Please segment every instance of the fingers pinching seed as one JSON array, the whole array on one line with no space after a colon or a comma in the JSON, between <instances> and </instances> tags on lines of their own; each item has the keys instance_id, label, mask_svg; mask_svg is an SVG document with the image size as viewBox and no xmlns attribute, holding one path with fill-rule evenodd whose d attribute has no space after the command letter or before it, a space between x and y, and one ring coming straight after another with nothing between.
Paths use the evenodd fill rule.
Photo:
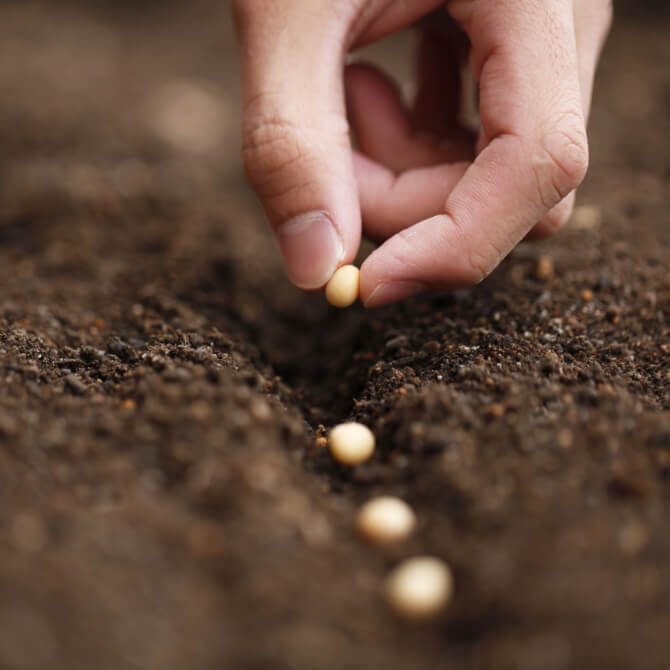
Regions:
<instances>
[{"instance_id":1,"label":"fingers pinching seed","mask_svg":"<svg viewBox=\"0 0 670 670\"><path fill-rule=\"evenodd\" d=\"M451 597L453 589L453 579L452 574L448 566L438 559L430 557L418 557L404 561L391 572L386 581L386 597L389 604L396 613L404 618L414 620L424 620L432 618L439 614L447 605Z\"/></svg>"},{"instance_id":2,"label":"fingers pinching seed","mask_svg":"<svg viewBox=\"0 0 670 670\"><path fill-rule=\"evenodd\" d=\"M367 540L376 544L388 544L405 540L412 532L416 523L416 517L410 506L399 498L388 496L382 496L369 501L361 507L357 516L356 525L358 533Z\"/></svg>"},{"instance_id":3,"label":"fingers pinching seed","mask_svg":"<svg viewBox=\"0 0 670 670\"><path fill-rule=\"evenodd\" d=\"M331 430L328 439L329 448L333 458L343 465L354 466L365 462L372 456L375 446L375 439L371 430L362 424L354 422L350 422L337 425Z\"/></svg>"},{"instance_id":4,"label":"fingers pinching seed","mask_svg":"<svg viewBox=\"0 0 670 670\"><path fill-rule=\"evenodd\" d=\"M346 265L339 268L333 275L327 284L325 290L326 299L331 305L341 308L347 307L354 303L359 296L360 278L360 273L358 268L352 265Z\"/></svg>"}]
</instances>

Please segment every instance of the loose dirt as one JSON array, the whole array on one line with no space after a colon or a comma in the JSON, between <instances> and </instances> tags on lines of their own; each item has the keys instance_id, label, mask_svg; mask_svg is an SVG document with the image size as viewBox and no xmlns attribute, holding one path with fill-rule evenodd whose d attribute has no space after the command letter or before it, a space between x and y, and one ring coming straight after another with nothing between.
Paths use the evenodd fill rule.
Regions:
<instances>
[{"instance_id":1,"label":"loose dirt","mask_svg":"<svg viewBox=\"0 0 670 670\"><path fill-rule=\"evenodd\" d=\"M521 247L482 286L375 311L332 309L321 295L303 295L286 282L259 211L242 178L237 157L237 79L233 41L224 3L190 3L4 3L0 14L0 668L308 670L408 669L553 670L580 668L665 669L670 625L670 182L670 83L667 11L622 11L602 64L592 116L592 167L573 222L551 242ZM454 571L454 599L444 615L430 624L410 625L395 618L382 601L383 578L400 560L417 554L441 557ZM416 533L401 547L372 548L355 535L355 513L361 502L386 493L409 501L419 517ZM378 443L373 460L352 470L334 465L324 442L328 427L350 419L372 427Z\"/></svg>"}]
</instances>

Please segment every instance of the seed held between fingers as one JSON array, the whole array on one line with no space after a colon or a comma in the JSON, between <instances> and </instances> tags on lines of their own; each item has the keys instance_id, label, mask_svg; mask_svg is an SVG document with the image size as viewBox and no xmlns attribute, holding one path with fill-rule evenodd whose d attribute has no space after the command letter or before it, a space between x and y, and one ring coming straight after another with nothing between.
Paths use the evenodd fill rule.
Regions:
<instances>
[{"instance_id":1,"label":"seed held between fingers","mask_svg":"<svg viewBox=\"0 0 670 670\"><path fill-rule=\"evenodd\" d=\"M414 620L426 620L436 616L447 606L453 591L453 579L451 571L446 564L437 558L429 557L417 557L406 560L394 569L387 578L385 592L388 603L395 612L404 618Z\"/></svg>"},{"instance_id":2,"label":"seed held between fingers","mask_svg":"<svg viewBox=\"0 0 670 670\"><path fill-rule=\"evenodd\" d=\"M372 456L375 446L375 439L371 430L362 424L354 422L340 424L332 429L328 437L329 448L333 458L343 465L354 466L365 462Z\"/></svg>"},{"instance_id":3,"label":"seed held between fingers","mask_svg":"<svg viewBox=\"0 0 670 670\"><path fill-rule=\"evenodd\" d=\"M416 517L410 506L399 498L388 496L382 496L369 501L361 507L358 514L356 524L358 532L364 539L377 544L388 544L406 539L412 532L416 524Z\"/></svg>"},{"instance_id":4,"label":"seed held between fingers","mask_svg":"<svg viewBox=\"0 0 670 670\"><path fill-rule=\"evenodd\" d=\"M341 308L347 307L354 303L359 296L360 282L360 273L358 268L352 265L346 265L339 268L333 275L326 286L325 292L326 298L331 305Z\"/></svg>"}]
</instances>

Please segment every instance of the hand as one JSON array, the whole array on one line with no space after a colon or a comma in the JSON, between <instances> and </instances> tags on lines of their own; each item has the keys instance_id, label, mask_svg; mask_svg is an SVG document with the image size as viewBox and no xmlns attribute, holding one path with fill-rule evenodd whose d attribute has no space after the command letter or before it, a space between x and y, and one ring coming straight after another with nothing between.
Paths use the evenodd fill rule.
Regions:
<instances>
[{"instance_id":1,"label":"hand","mask_svg":"<svg viewBox=\"0 0 670 670\"><path fill-rule=\"evenodd\" d=\"M233 0L233 6L242 49L244 89L243 156L248 177L260 197L294 283L304 289L322 288L337 267L353 260L358 250L362 224L368 236L384 241L361 266L361 298L367 306L383 305L423 291L473 284L483 279L531 231L540 236L551 234L567 220L574 202L574 191L586 174L588 155L585 121L588 115L596 64L611 21L611 2L602 0L412 0ZM418 93L412 108L408 109L392 83L376 69L358 64L344 69L346 53L424 18L418 61ZM430 29L438 25L431 12L445 7L453 23L469 38L469 63L478 85L481 126L476 137L459 125L459 44L468 42ZM360 150L351 149L346 107Z\"/></svg>"}]
</instances>

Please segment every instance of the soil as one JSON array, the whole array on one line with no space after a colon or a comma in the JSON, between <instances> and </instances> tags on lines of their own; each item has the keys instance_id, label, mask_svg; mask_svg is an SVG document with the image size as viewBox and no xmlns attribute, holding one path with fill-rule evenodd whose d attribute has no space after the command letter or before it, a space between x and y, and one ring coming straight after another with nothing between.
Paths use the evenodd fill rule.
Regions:
<instances>
[{"instance_id":1,"label":"soil","mask_svg":"<svg viewBox=\"0 0 670 670\"><path fill-rule=\"evenodd\" d=\"M305 295L290 287L238 164L236 56L225 3L188 3L3 3L0 7L0 553L0 668L320 670L397 669L555 670L581 668L666 669L670 620L670 224L670 79L667 11L634 2L623 6L601 66L591 123L592 167L572 223L551 242L521 247L481 286L376 311L331 309L320 295ZM409 625L390 614L380 594L384 576L400 559L417 554L441 556L455 574L455 596L444 616L429 624ZM401 547L379 551L355 538L353 520L358 504L380 493L397 493L413 505L420 520L418 533ZM373 427L379 446L374 461L351 471L334 466L318 439L330 425L353 418Z\"/></svg>"}]
</instances>

